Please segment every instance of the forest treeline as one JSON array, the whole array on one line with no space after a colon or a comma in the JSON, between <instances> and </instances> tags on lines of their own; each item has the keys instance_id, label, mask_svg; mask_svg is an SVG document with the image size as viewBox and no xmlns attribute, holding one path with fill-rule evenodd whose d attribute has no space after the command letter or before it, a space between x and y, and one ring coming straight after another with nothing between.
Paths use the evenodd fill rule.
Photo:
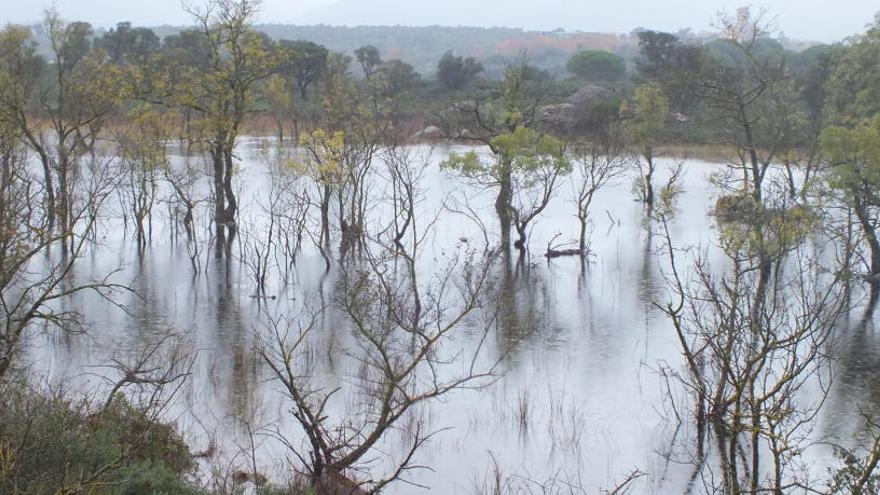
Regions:
<instances>
[{"instance_id":1,"label":"forest treeline","mask_svg":"<svg viewBox=\"0 0 880 495\"><path fill-rule=\"evenodd\" d=\"M593 197L610 182L632 177L634 197L644 205L646 227L663 240L668 301L655 302L676 333L684 362L668 374L690 400L680 411L694 427L693 480L708 493L876 493L880 482L880 431L867 413L865 449L838 450L842 463L818 483L798 469L822 401L800 401L801 389L818 384L827 395L828 344L852 310L862 310L861 325L868 323L880 296L880 63L880 19L850 40L794 52L772 37L763 15L744 8L720 17L714 38L701 39L651 31L637 32L637 54L583 49L566 58L564 78L534 64L531 51L491 63L449 48L426 73L370 44L343 54L302 39L274 39L252 26L259 4L251 0L214 0L191 11L195 26L166 36L124 22L97 37L89 23L64 20L50 10L43 25L44 50L29 27L7 25L0 33L0 354L0 488L3 493L237 493L254 484L263 493L378 493L416 468L414 455L434 433L408 417L415 408L456 390L491 386L500 376L500 360L443 351L465 321L477 321L485 339L497 314L498 266L529 255L529 233L564 184L574 183L569 206L580 227L571 246L547 246L546 257L574 257L589 263ZM305 442L285 442L291 456L291 487L270 485L254 463L196 482L192 473L209 452L193 453L161 414L192 369L194 357L170 334L150 344L133 362L116 362L109 396L80 399L30 383L18 363L29 335L42 328L83 331L61 300L88 291L114 305L115 294L131 290L108 277L84 283L71 277L81 255L99 245L95 234L111 202L121 204L123 220L145 250L150 240L154 204L167 193L170 218L198 277L208 257L245 266L261 299L269 277L287 278L305 245L315 248L328 271L338 270L337 305L357 338L363 371L351 380L367 400L347 418L328 412L338 389L324 389L300 359L326 307L306 307L294 321L272 321L254 350L290 401L291 421L300 426ZM484 241L464 246L426 280L417 267L436 217L419 218L429 160L414 145L440 141L473 144L475 150L451 154L440 163L443 171L491 195L495 214L489 219L463 197L444 204L482 229ZM671 149L711 149L728 165L712 179L717 188L718 246L728 261L717 276L699 249L687 250L671 234L683 165L666 170L660 159ZM274 137L272 189L261 212L241 211L238 146L246 136ZM379 450L383 437L404 430L410 445L399 459ZM204 171L174 167L171 151L204 158ZM364 469L374 454L390 457L393 469L381 474ZM270 226L262 231L242 220L257 213ZM377 219L378 201L391 213ZM493 494L514 490L500 481ZM198 229L204 213L211 232ZM616 493L641 476L633 473Z\"/></svg>"}]
</instances>

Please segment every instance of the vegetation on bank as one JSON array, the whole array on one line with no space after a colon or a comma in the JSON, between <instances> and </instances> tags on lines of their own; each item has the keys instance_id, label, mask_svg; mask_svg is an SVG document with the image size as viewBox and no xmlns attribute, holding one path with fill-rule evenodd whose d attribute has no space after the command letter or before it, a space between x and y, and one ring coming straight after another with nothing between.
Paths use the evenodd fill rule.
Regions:
<instances>
[{"instance_id":1,"label":"vegetation on bank","mask_svg":"<svg viewBox=\"0 0 880 495\"><path fill-rule=\"evenodd\" d=\"M3 386L0 412L0 492L10 494L85 493L127 494L137 493L196 494L202 492L188 484L187 478L195 472L196 463L186 443L171 425L164 424L120 398L107 407L87 401L71 399L60 393L38 392L27 387L7 384Z\"/></svg>"},{"instance_id":2,"label":"vegetation on bank","mask_svg":"<svg viewBox=\"0 0 880 495\"><path fill-rule=\"evenodd\" d=\"M244 493L256 487L262 495L310 495L314 493L308 486L291 483L287 486L269 484L262 474L245 471L220 472L211 452L193 452L174 424L166 423L157 416L159 409L132 403L121 394L109 403L56 390L37 389L23 383L2 383L0 390L0 493L11 495L76 494L111 495L228 495Z\"/></svg>"}]
</instances>

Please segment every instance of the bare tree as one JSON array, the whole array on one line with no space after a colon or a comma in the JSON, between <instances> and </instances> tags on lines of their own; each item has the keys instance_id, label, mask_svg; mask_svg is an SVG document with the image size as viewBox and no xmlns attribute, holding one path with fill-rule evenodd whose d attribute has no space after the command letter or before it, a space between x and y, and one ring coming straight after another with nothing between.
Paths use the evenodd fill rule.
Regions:
<instances>
[{"instance_id":1,"label":"bare tree","mask_svg":"<svg viewBox=\"0 0 880 495\"><path fill-rule=\"evenodd\" d=\"M105 366L114 370L114 376L104 377L112 383L103 406L104 411L111 407L114 400L119 398L124 391L128 400L150 414L153 419L157 420L191 374L195 363L196 354L191 351L191 344L175 333L173 329L167 329L134 351L126 349L128 357L113 357L109 365Z\"/></svg>"},{"instance_id":2,"label":"bare tree","mask_svg":"<svg viewBox=\"0 0 880 495\"><path fill-rule=\"evenodd\" d=\"M863 415L867 438L861 441L857 449L850 449L840 446L835 446L837 457L841 459L842 465L836 470L832 472L833 476L829 483L828 495L866 495L880 490L880 473L877 468L880 464L880 424L869 415L863 413Z\"/></svg>"},{"instance_id":3,"label":"bare tree","mask_svg":"<svg viewBox=\"0 0 880 495\"><path fill-rule=\"evenodd\" d=\"M717 28L721 43L730 49L736 63L715 60L702 64L691 77L696 81L697 96L708 106L714 127L719 131L719 140L734 147L736 154L730 165L743 175L733 181L732 187L750 198L759 207L762 203L765 179L774 162L786 151L791 149L798 116L792 105L793 98L788 97L792 89L792 78L781 55L763 53L760 48L769 35L771 27L765 12L754 13L747 7L741 7L733 14L720 13L718 17Z\"/></svg>"},{"instance_id":4,"label":"bare tree","mask_svg":"<svg viewBox=\"0 0 880 495\"><path fill-rule=\"evenodd\" d=\"M255 298L261 299L266 297L266 286L270 272L275 266L275 253L278 233L276 223L278 219L277 212L281 197L277 192L272 191L266 203L259 199L257 201L261 214L259 218L254 218L242 224L242 232L239 238L239 261L248 268L253 278L256 291ZM265 218L267 222L260 221Z\"/></svg>"},{"instance_id":5,"label":"bare tree","mask_svg":"<svg viewBox=\"0 0 880 495\"><path fill-rule=\"evenodd\" d=\"M351 326L356 344L347 352L358 364L358 372L349 385L323 387L314 377L314 370L302 356L308 352L327 307L313 309L295 318L275 320L257 350L292 401L292 416L305 434L304 446L298 446L286 438L282 438L316 486L329 493L375 493L419 466L414 463L416 451L435 433L415 419L408 428L404 422L418 407L456 390L485 387L496 378L498 360L486 359L483 345L494 314L486 304L491 286L491 270L497 253L487 250L474 250L461 243L453 253L447 254L447 268L434 271L435 275L423 282L416 264L422 252L422 237L415 235L407 253L398 247L377 247L378 253L368 248L358 262L345 263L340 274L339 308ZM404 428L410 439L409 447L400 458L391 461L391 470L355 484L348 479L352 470L364 467L388 432ZM454 343L457 334L475 325L480 336L476 347L465 349ZM360 397L353 411L334 412L334 403L344 400L341 396Z\"/></svg>"},{"instance_id":6,"label":"bare tree","mask_svg":"<svg viewBox=\"0 0 880 495\"><path fill-rule=\"evenodd\" d=\"M629 163L625 151L620 142L611 137L574 146L573 152L575 164L580 175L574 182L574 203L577 209L576 215L580 226L578 241L579 252L581 256L587 256L589 249L587 235L587 231L591 216L590 209L595 195L600 189L625 173Z\"/></svg>"},{"instance_id":7,"label":"bare tree","mask_svg":"<svg viewBox=\"0 0 880 495\"><path fill-rule=\"evenodd\" d=\"M124 207L131 213L139 246L144 247L152 236L152 210L158 199L162 171L169 167L165 144L166 135L162 125L160 114L146 111L136 116L133 124L116 132L121 177L118 193L123 197Z\"/></svg>"},{"instance_id":8,"label":"bare tree","mask_svg":"<svg viewBox=\"0 0 880 495\"><path fill-rule=\"evenodd\" d=\"M71 213L68 229L49 233L51 220L33 206L41 204L45 190L37 186L30 173L19 133L7 127L0 134L0 229L4 233L0 238L0 308L0 379L10 369L28 331L40 322L67 328L75 322L75 314L58 309L54 303L75 293L89 290L109 299L111 291L125 287L111 283L109 277L82 284L72 283L69 278L74 262L90 244L90 234L98 219L99 208L110 193L108 177L97 177L90 181L89 189ZM73 247L65 251L64 246Z\"/></svg>"},{"instance_id":9,"label":"bare tree","mask_svg":"<svg viewBox=\"0 0 880 495\"><path fill-rule=\"evenodd\" d=\"M404 145L390 144L383 151L383 161L385 165L385 179L389 184L390 192L386 192L390 197L392 217L386 229L394 244L401 249L407 249L403 244L411 245L407 241L408 235L417 232L426 233L429 229L421 228L417 212L417 208L424 200L425 189L422 185L425 174L431 163L433 152L431 148L421 149ZM382 238L385 233L381 231L378 237Z\"/></svg>"},{"instance_id":10,"label":"bare tree","mask_svg":"<svg viewBox=\"0 0 880 495\"><path fill-rule=\"evenodd\" d=\"M164 182L170 186L172 193L166 199L171 210L169 214L172 218L172 230L174 234L172 238L177 243L179 236L179 228L183 227L186 237L186 247L191 266L194 273L199 273L201 269L201 246L198 241L196 227L196 210L199 204L207 202L208 198L201 198L197 196L197 185L200 175L190 164L189 159L182 170L169 163L167 167L162 169Z\"/></svg>"},{"instance_id":11,"label":"bare tree","mask_svg":"<svg viewBox=\"0 0 880 495\"><path fill-rule=\"evenodd\" d=\"M266 284L272 270L278 270L285 284L290 282L308 227L309 203L304 184L304 178L291 164L295 162L287 151L278 147L264 147L261 152L261 160L265 168L269 191L256 197L257 214L243 223L240 241L240 261L249 268L254 279L257 294L253 297L261 299L266 298Z\"/></svg>"},{"instance_id":12,"label":"bare tree","mask_svg":"<svg viewBox=\"0 0 880 495\"><path fill-rule=\"evenodd\" d=\"M310 234L309 216L311 209L305 177L293 165L295 161L290 152L279 146L272 149L263 148L262 158L267 170L271 188L268 201L270 205L268 209L264 206L265 213L270 217L270 221L275 227L275 247L273 255L276 264L281 270L281 275L285 284L292 282L293 271L302 248L305 236Z\"/></svg>"}]
</instances>

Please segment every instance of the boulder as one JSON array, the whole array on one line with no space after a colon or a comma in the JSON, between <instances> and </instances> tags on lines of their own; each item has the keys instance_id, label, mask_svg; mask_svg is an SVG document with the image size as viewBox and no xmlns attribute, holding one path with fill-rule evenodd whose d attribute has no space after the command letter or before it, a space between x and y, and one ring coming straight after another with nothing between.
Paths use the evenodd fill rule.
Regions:
<instances>
[{"instance_id":1,"label":"boulder","mask_svg":"<svg viewBox=\"0 0 880 495\"><path fill-rule=\"evenodd\" d=\"M612 101L618 97L610 90L601 86L593 85L586 85L566 99L568 103L579 109L589 108L598 103Z\"/></svg>"},{"instance_id":2,"label":"boulder","mask_svg":"<svg viewBox=\"0 0 880 495\"><path fill-rule=\"evenodd\" d=\"M413 136L417 139L421 139L436 140L445 139L446 135L442 129L436 126L431 125L420 131Z\"/></svg>"},{"instance_id":3,"label":"boulder","mask_svg":"<svg viewBox=\"0 0 880 495\"><path fill-rule=\"evenodd\" d=\"M538 119L556 129L565 130L573 128L577 124L578 118L578 113L576 107L569 103L561 103L563 104L548 105L538 108Z\"/></svg>"},{"instance_id":4,"label":"boulder","mask_svg":"<svg viewBox=\"0 0 880 495\"><path fill-rule=\"evenodd\" d=\"M477 139L478 135L469 129L465 128L459 131L456 138L461 139L470 140Z\"/></svg>"}]
</instances>

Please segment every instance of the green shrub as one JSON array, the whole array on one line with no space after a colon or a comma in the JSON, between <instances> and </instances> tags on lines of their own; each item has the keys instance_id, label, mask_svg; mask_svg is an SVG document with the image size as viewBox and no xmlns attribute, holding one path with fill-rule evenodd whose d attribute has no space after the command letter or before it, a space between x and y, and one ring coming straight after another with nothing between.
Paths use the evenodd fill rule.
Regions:
<instances>
[{"instance_id":1,"label":"green shrub","mask_svg":"<svg viewBox=\"0 0 880 495\"><path fill-rule=\"evenodd\" d=\"M86 400L73 400L57 394L38 393L20 386L6 386L0 393L0 493L16 495L67 493L87 493L96 495L173 494L194 495L201 492L186 482L196 468L185 442L172 426L155 421L119 396L108 408L98 407Z\"/></svg>"}]
</instances>

